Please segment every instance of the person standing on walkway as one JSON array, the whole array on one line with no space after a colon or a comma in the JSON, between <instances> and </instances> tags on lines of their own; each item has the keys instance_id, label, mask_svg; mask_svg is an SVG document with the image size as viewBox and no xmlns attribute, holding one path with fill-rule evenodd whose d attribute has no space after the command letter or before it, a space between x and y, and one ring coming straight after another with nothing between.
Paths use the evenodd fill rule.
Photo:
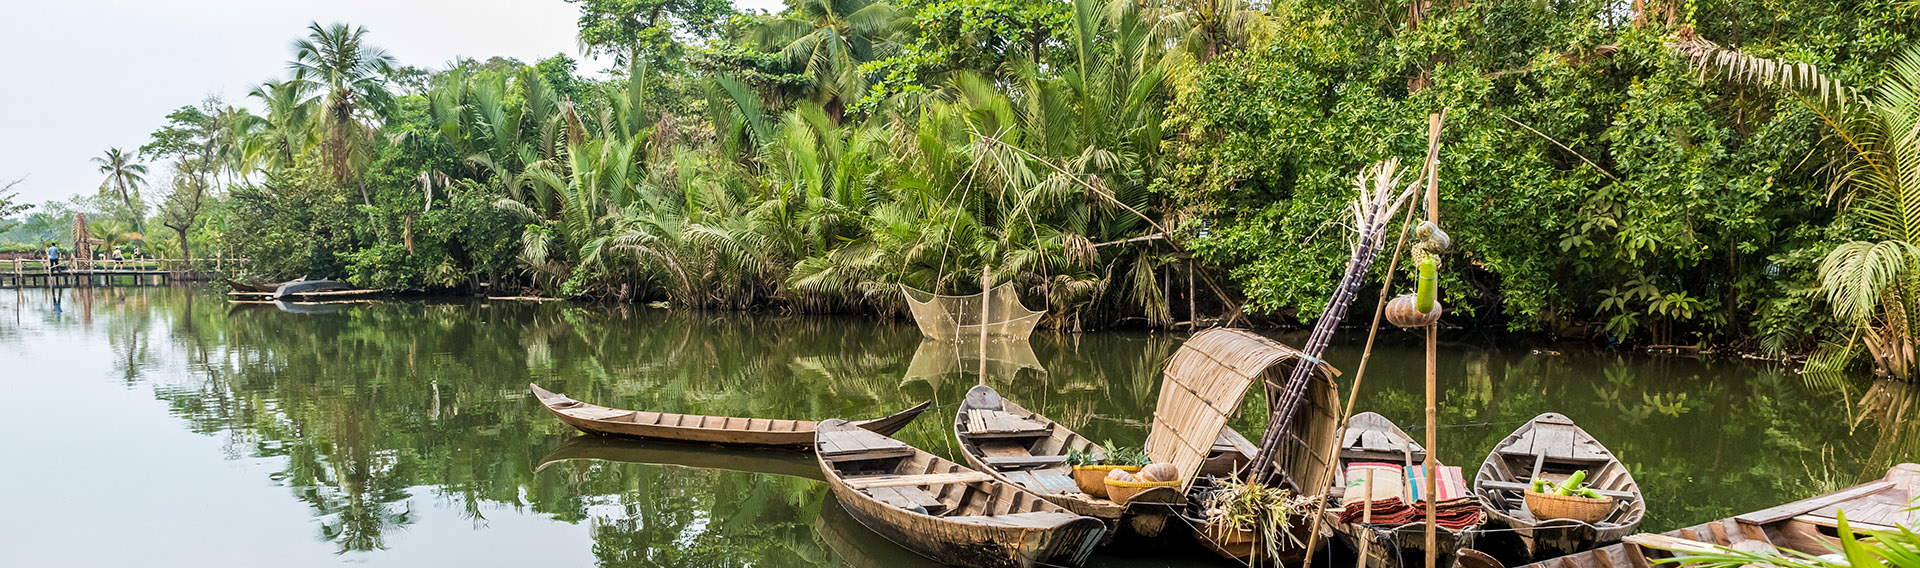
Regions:
<instances>
[{"instance_id":1,"label":"person standing on walkway","mask_svg":"<svg viewBox=\"0 0 1920 568\"><path fill-rule=\"evenodd\" d=\"M60 250L56 242L51 242L46 250L47 266L49 273L58 265Z\"/></svg>"}]
</instances>

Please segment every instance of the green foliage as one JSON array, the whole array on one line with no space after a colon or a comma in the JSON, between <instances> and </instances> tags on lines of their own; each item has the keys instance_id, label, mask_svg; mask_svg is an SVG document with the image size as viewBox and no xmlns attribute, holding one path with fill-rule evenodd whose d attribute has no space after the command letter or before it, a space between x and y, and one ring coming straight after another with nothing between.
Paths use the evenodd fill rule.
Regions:
<instances>
[{"instance_id":1,"label":"green foliage","mask_svg":"<svg viewBox=\"0 0 1920 568\"><path fill-rule=\"evenodd\" d=\"M580 42L593 51L611 53L619 66L644 61L658 66L681 54L683 38L710 38L719 32L719 27L735 10L727 0L567 0L581 5L581 15L578 21Z\"/></svg>"}]
</instances>

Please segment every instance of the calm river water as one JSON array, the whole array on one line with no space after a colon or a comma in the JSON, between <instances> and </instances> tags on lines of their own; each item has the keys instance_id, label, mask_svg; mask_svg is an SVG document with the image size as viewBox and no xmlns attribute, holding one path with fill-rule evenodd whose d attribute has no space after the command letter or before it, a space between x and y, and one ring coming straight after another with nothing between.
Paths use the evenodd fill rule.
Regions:
<instances>
[{"instance_id":1,"label":"calm river water","mask_svg":"<svg viewBox=\"0 0 1920 568\"><path fill-rule=\"evenodd\" d=\"M911 324L855 318L683 312L596 304L411 301L287 311L268 306L233 306L212 290L163 289L0 290L0 448L7 458L0 470L0 565L249 566L910 566L924 563L851 521L830 498L807 456L585 440L541 409L526 391L528 382L609 406L710 414L789 418L876 417L927 399L949 405L976 382L975 359L923 341ZM1739 362L1568 351L1558 354L1464 339L1442 345L1441 459L1473 470L1495 442L1538 412L1557 411L1573 418L1630 463L1651 504L1644 529L1658 531L1761 508L1878 476L1890 462L1911 458L1913 437L1898 425L1912 395L1900 387L1863 380L1812 384L1787 368ZM989 379L1002 393L1096 439L1142 443L1164 363L1183 335L1105 332L1066 337L1041 332L1030 347L997 354ZM1423 412L1417 337L1393 331L1377 351L1360 403L1416 433ZM1225 566L1198 549L1178 545L1119 550L1095 560L1101 566ZM953 458L945 406L898 434L910 443ZM1355 336L1337 344L1329 359L1350 377L1359 353ZM1235 423L1245 431L1260 432L1250 412Z\"/></svg>"}]
</instances>

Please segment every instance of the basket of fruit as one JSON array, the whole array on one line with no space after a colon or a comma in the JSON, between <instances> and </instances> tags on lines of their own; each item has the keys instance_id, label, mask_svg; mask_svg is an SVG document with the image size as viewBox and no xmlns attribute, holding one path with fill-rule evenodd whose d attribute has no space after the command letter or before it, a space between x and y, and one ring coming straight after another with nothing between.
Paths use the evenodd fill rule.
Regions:
<instances>
[{"instance_id":1,"label":"basket of fruit","mask_svg":"<svg viewBox=\"0 0 1920 568\"><path fill-rule=\"evenodd\" d=\"M1135 496L1145 491L1159 487L1178 487L1181 483L1176 467L1169 463L1155 463L1139 469L1137 474L1122 470L1114 470L1103 480L1108 498L1119 505L1125 505Z\"/></svg>"},{"instance_id":2,"label":"basket of fruit","mask_svg":"<svg viewBox=\"0 0 1920 568\"><path fill-rule=\"evenodd\" d=\"M1105 479L1115 471L1121 471L1130 474L1138 471L1150 462L1143 451L1119 448L1108 442L1103 449L1097 448L1090 451L1069 450L1067 454L1067 462L1072 468L1072 478L1080 491L1090 496L1101 498L1109 498Z\"/></svg>"},{"instance_id":3,"label":"basket of fruit","mask_svg":"<svg viewBox=\"0 0 1920 568\"><path fill-rule=\"evenodd\" d=\"M1587 523L1603 520L1614 508L1614 500L1583 484L1586 474L1585 470L1577 471L1564 481L1557 484L1547 480L1536 478L1531 488L1525 495L1525 503L1529 512L1535 517L1541 520L1567 519Z\"/></svg>"}]
</instances>

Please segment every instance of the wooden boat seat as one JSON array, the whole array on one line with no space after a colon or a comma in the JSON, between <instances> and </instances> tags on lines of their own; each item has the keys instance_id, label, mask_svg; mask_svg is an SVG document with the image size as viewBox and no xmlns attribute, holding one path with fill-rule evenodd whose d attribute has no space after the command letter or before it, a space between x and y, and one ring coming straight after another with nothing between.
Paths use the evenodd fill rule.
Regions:
<instances>
[{"instance_id":1,"label":"wooden boat seat","mask_svg":"<svg viewBox=\"0 0 1920 568\"><path fill-rule=\"evenodd\" d=\"M968 483L991 481L993 477L985 473L970 471L961 472L905 475L878 475L843 478L846 486L856 489L865 489L895 487L909 487Z\"/></svg>"},{"instance_id":2,"label":"wooden boat seat","mask_svg":"<svg viewBox=\"0 0 1920 568\"><path fill-rule=\"evenodd\" d=\"M996 457L992 456L981 458L984 463L997 469L1002 468L1029 468L1050 466L1062 463L1066 460L1067 456L1063 455L1047 455L1043 456L1002 456Z\"/></svg>"},{"instance_id":3,"label":"wooden boat seat","mask_svg":"<svg viewBox=\"0 0 1920 568\"><path fill-rule=\"evenodd\" d=\"M884 503L903 509L937 516L947 511L947 505L939 501L932 495L916 487L903 486L893 487L875 487L867 490L867 494Z\"/></svg>"},{"instance_id":4,"label":"wooden boat seat","mask_svg":"<svg viewBox=\"0 0 1920 568\"><path fill-rule=\"evenodd\" d=\"M1051 435L1052 425L1021 418L1005 411L976 408L969 408L967 412L968 418L967 433L972 437L978 438L993 437L1030 437Z\"/></svg>"},{"instance_id":5,"label":"wooden boat seat","mask_svg":"<svg viewBox=\"0 0 1920 568\"><path fill-rule=\"evenodd\" d=\"M987 516L961 516L947 517L948 520L985 525L1024 528L1050 528L1069 521L1079 518L1079 515L1061 511L1033 512L1006 514Z\"/></svg>"},{"instance_id":6,"label":"wooden boat seat","mask_svg":"<svg viewBox=\"0 0 1920 568\"><path fill-rule=\"evenodd\" d=\"M1524 492L1530 489L1528 483L1496 481L1487 480L1478 482L1481 487L1497 490L1504 490L1520 492ZM1618 499L1630 499L1635 497L1634 493L1609 490L1595 489L1600 494Z\"/></svg>"},{"instance_id":7,"label":"wooden boat seat","mask_svg":"<svg viewBox=\"0 0 1920 568\"><path fill-rule=\"evenodd\" d=\"M1080 490L1068 475L1042 470L1038 471L1010 471L1001 473L1006 479L1032 492L1044 495L1064 495L1081 494Z\"/></svg>"}]
</instances>

